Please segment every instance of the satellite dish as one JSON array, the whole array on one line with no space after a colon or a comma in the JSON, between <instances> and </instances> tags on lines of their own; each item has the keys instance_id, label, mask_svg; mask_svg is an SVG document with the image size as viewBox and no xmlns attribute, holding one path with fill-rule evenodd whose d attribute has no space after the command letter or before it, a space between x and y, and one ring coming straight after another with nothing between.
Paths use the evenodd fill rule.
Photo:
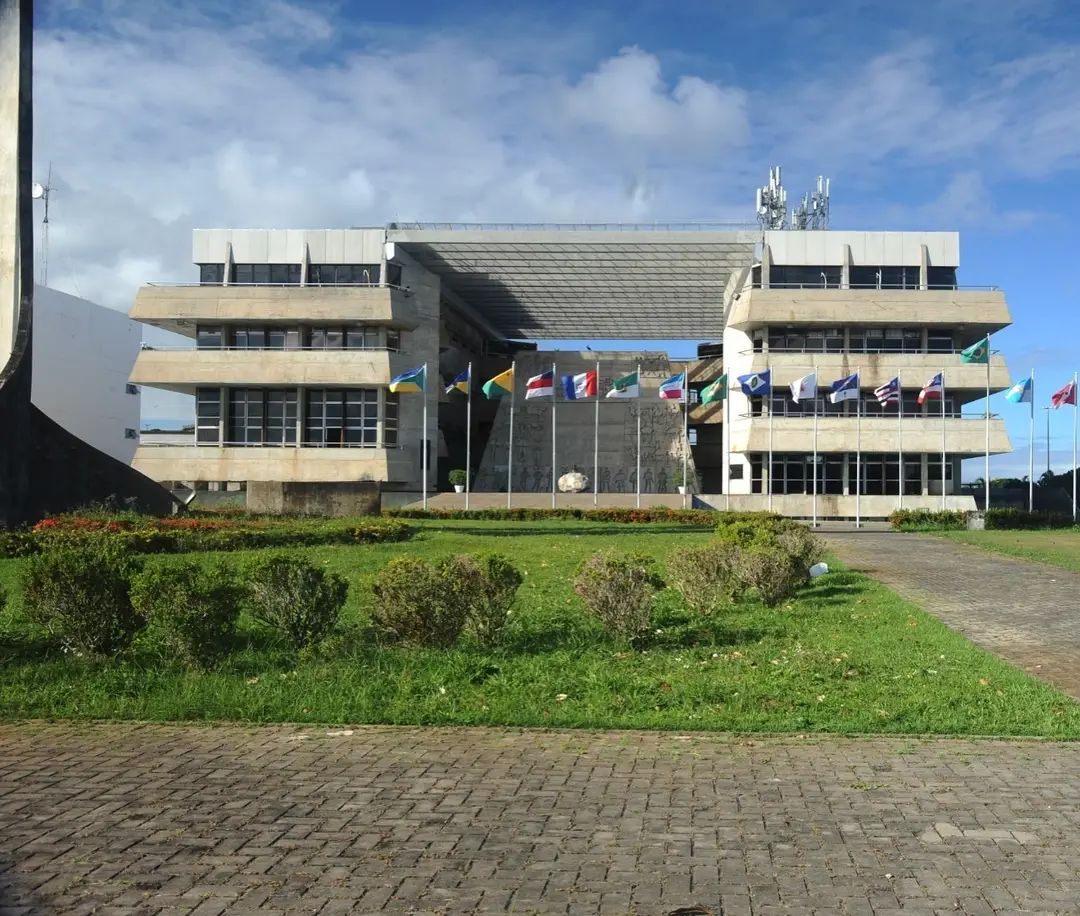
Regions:
<instances>
[{"instance_id":1,"label":"satellite dish","mask_svg":"<svg viewBox=\"0 0 1080 916\"><path fill-rule=\"evenodd\" d=\"M34 182L31 190L33 199L41 199L45 197L46 193L46 188L41 184L37 182Z\"/></svg>"}]
</instances>

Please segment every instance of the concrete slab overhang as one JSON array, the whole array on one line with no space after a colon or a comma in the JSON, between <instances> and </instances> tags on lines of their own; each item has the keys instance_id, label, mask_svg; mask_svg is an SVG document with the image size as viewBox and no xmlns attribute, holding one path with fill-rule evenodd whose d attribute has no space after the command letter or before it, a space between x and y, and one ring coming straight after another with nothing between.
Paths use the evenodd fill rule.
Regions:
<instances>
[{"instance_id":1,"label":"concrete slab overhang","mask_svg":"<svg viewBox=\"0 0 1080 916\"><path fill-rule=\"evenodd\" d=\"M415 463L404 449L360 448L162 446L140 446L132 463L135 468L152 479L159 481L183 480L200 481L277 481L336 482L344 480L369 480L406 482L415 474Z\"/></svg>"},{"instance_id":2,"label":"concrete slab overhang","mask_svg":"<svg viewBox=\"0 0 1080 916\"><path fill-rule=\"evenodd\" d=\"M724 328L724 290L731 273L750 266L760 231L693 224L682 228L637 226L497 228L422 225L389 227L386 239L440 277L444 283L508 338L652 339L660 332L669 339L720 338Z\"/></svg>"}]
</instances>

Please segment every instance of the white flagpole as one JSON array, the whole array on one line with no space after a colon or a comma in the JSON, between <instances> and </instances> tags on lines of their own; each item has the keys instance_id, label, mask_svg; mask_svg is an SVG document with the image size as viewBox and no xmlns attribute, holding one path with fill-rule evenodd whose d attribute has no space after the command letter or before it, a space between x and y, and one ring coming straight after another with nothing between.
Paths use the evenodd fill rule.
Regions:
<instances>
[{"instance_id":1,"label":"white flagpole","mask_svg":"<svg viewBox=\"0 0 1080 916\"><path fill-rule=\"evenodd\" d=\"M556 366L553 360L552 367L552 405L551 412L552 434L552 470L551 485L552 509L556 508L556 483L557 479L556 452L556 402L557 400L555 387L556 373Z\"/></svg>"},{"instance_id":2,"label":"white flagpole","mask_svg":"<svg viewBox=\"0 0 1080 916\"><path fill-rule=\"evenodd\" d=\"M941 371L942 384L941 399L942 425L942 465L941 469L942 477L941 481L942 495L942 509L943 511L947 508L946 488L946 462L947 440L947 425L945 401L946 392L945 375L944 367Z\"/></svg>"},{"instance_id":3,"label":"white flagpole","mask_svg":"<svg viewBox=\"0 0 1080 916\"><path fill-rule=\"evenodd\" d=\"M769 437L768 486L768 510L772 512L773 504L773 458L774 428L773 417L774 413L773 396L773 380L769 366L765 371L769 372L769 401L768 405L769 411Z\"/></svg>"},{"instance_id":4,"label":"white flagpole","mask_svg":"<svg viewBox=\"0 0 1080 916\"><path fill-rule=\"evenodd\" d=\"M426 511L428 500L428 380L428 364L425 362L424 366L422 395L423 401L422 436L422 507Z\"/></svg>"},{"instance_id":5,"label":"white flagpole","mask_svg":"<svg viewBox=\"0 0 1080 916\"><path fill-rule=\"evenodd\" d=\"M813 421L813 518L812 527L818 527L818 413L817 373L816 369L814 374L815 380L814 412Z\"/></svg>"},{"instance_id":6,"label":"white flagpole","mask_svg":"<svg viewBox=\"0 0 1080 916\"><path fill-rule=\"evenodd\" d=\"M1076 524L1078 512L1077 489L1077 479L1080 474L1077 469L1077 444L1078 440L1077 436L1078 426L1077 419L1080 412L1080 393L1077 389L1078 381L1078 373L1074 373L1073 391L1074 401L1074 431L1072 471L1073 516L1074 524Z\"/></svg>"},{"instance_id":7,"label":"white flagpole","mask_svg":"<svg viewBox=\"0 0 1080 916\"><path fill-rule=\"evenodd\" d=\"M471 480L471 412L473 385L473 370L472 361L468 365L467 412L466 451L465 511L468 511L470 506Z\"/></svg>"},{"instance_id":8,"label":"white flagpole","mask_svg":"<svg viewBox=\"0 0 1080 916\"><path fill-rule=\"evenodd\" d=\"M1035 369L1033 368L1031 372L1030 413L1029 463L1029 511L1034 511L1034 452L1035 430L1035 413L1034 409L1035 393Z\"/></svg>"},{"instance_id":9,"label":"white flagpole","mask_svg":"<svg viewBox=\"0 0 1080 916\"><path fill-rule=\"evenodd\" d=\"M642 471L641 452L641 385L640 364L637 364L636 371L637 387L638 385L636 436L637 440L636 447L636 507L640 508L641 502Z\"/></svg>"},{"instance_id":10,"label":"white flagpole","mask_svg":"<svg viewBox=\"0 0 1080 916\"><path fill-rule=\"evenodd\" d=\"M902 384L898 384L898 457L899 461L898 490L898 508L902 509L903 505L904 473L903 447L902 432L903 406L903 388Z\"/></svg>"},{"instance_id":11,"label":"white flagpole","mask_svg":"<svg viewBox=\"0 0 1080 916\"><path fill-rule=\"evenodd\" d=\"M594 430L594 506L598 506L599 484L599 407L600 399L599 378L600 364L597 360L596 367L596 384Z\"/></svg>"},{"instance_id":12,"label":"white flagpole","mask_svg":"<svg viewBox=\"0 0 1080 916\"><path fill-rule=\"evenodd\" d=\"M856 399L857 423L856 466L856 528L861 527L861 417L862 413L861 406L862 401L861 388L861 367L856 370L856 389L859 395Z\"/></svg>"},{"instance_id":13,"label":"white flagpole","mask_svg":"<svg viewBox=\"0 0 1080 916\"><path fill-rule=\"evenodd\" d=\"M513 438L515 403L516 373L516 359L511 366L511 390L509 426L508 470L507 491L507 507L512 509L513 469Z\"/></svg>"},{"instance_id":14,"label":"white flagpole","mask_svg":"<svg viewBox=\"0 0 1080 916\"><path fill-rule=\"evenodd\" d=\"M682 478L683 482L682 505L683 510L687 505L687 494L689 490L688 471L688 458L689 450L688 427L689 391L688 380L688 370L684 368L682 381L683 391L684 421L683 462L683 469Z\"/></svg>"},{"instance_id":15,"label":"white flagpole","mask_svg":"<svg viewBox=\"0 0 1080 916\"><path fill-rule=\"evenodd\" d=\"M988 332L986 339L987 354L986 387L986 402L985 435L986 443L985 466L985 509L989 511L990 505L990 387L990 366L992 353L990 343L991 337Z\"/></svg>"},{"instance_id":16,"label":"white flagpole","mask_svg":"<svg viewBox=\"0 0 1080 916\"><path fill-rule=\"evenodd\" d=\"M725 383L724 415L723 419L724 423L723 433L725 441L725 462L723 479L725 494L725 509L730 511L731 506L730 495L730 459L731 455L730 438L730 375Z\"/></svg>"}]
</instances>

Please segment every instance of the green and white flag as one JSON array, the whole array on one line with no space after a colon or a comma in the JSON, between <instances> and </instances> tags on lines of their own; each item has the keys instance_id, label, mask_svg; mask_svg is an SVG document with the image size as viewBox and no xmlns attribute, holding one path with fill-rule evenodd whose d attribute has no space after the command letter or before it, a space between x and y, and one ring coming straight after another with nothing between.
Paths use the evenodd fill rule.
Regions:
<instances>
[{"instance_id":1,"label":"green and white flag","mask_svg":"<svg viewBox=\"0 0 1080 916\"><path fill-rule=\"evenodd\" d=\"M635 372L629 375L619 378L613 380L612 386L612 390L607 393L606 398L636 398L640 397L640 388L638 372Z\"/></svg>"},{"instance_id":2,"label":"green and white flag","mask_svg":"<svg viewBox=\"0 0 1080 916\"><path fill-rule=\"evenodd\" d=\"M717 401L724 401L727 397L727 390L728 378L726 373L714 381L701 391L700 398L701 405L705 405Z\"/></svg>"}]
</instances>

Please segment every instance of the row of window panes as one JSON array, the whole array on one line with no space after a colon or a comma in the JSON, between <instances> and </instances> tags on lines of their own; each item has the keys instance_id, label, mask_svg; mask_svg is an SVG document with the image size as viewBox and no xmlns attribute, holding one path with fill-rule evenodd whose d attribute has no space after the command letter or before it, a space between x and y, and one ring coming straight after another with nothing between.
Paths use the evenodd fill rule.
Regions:
<instances>
[{"instance_id":1,"label":"row of window panes","mask_svg":"<svg viewBox=\"0 0 1080 916\"><path fill-rule=\"evenodd\" d=\"M825 495L844 495L843 476L845 464L848 468L848 492L853 495L857 489L864 495L898 495L899 455L895 453L887 454L863 453L860 467L855 454L825 453L817 455L817 493ZM814 465L812 453L779 453L773 455L771 492L777 495L814 493ZM922 495L922 456L913 455L904 457L904 495ZM752 493L769 492L770 488L763 480L763 469L768 466L768 455L751 455ZM927 455L927 482L941 481L941 455ZM954 463L947 461L945 465L945 481L952 481Z\"/></svg>"},{"instance_id":2,"label":"row of window panes","mask_svg":"<svg viewBox=\"0 0 1080 916\"><path fill-rule=\"evenodd\" d=\"M787 392L774 391L770 398L770 404L774 417L811 417L816 413L821 417L857 416L859 409L866 417L897 416L897 404L882 405L872 394L862 394L861 407L852 400L833 404L826 393L819 392L817 399L804 399L796 403ZM902 393L903 417L942 417L941 398L928 399L923 406L918 403L918 391L911 390ZM946 393L944 407L946 416L959 418L960 414L952 396ZM765 398L750 398L751 416L766 416L763 406Z\"/></svg>"},{"instance_id":3,"label":"row of window panes","mask_svg":"<svg viewBox=\"0 0 1080 916\"><path fill-rule=\"evenodd\" d=\"M338 265L312 264L308 266L307 285L378 285L380 281L381 264L352 264ZM252 264L238 263L231 265L229 282L238 285L300 285L302 272L300 264ZM201 285L220 285L224 283L225 265L221 263L211 264L199 264ZM401 286L402 266L391 263L387 265L387 284L393 286Z\"/></svg>"},{"instance_id":4,"label":"row of window panes","mask_svg":"<svg viewBox=\"0 0 1080 916\"><path fill-rule=\"evenodd\" d=\"M354 325L356 326L312 327L198 326L196 333L196 346L200 349L284 349L377 349L400 350L400 330L392 328L385 328L385 345L382 341L383 327L371 325Z\"/></svg>"},{"instance_id":5,"label":"row of window panes","mask_svg":"<svg viewBox=\"0 0 1080 916\"><path fill-rule=\"evenodd\" d=\"M378 446L379 389L355 389L305 389L304 394L303 445L317 447ZM232 388L227 391L226 445L296 445L298 412L298 393L295 389ZM196 392L196 440L198 444L220 445L221 398L219 388L199 388ZM384 395L383 446L396 446L398 439L398 395L388 392Z\"/></svg>"},{"instance_id":6,"label":"row of window panes","mask_svg":"<svg viewBox=\"0 0 1080 916\"><path fill-rule=\"evenodd\" d=\"M847 332L848 341L846 353L951 353L955 351L955 337L951 331L928 329L925 350L923 343L923 330L915 328L849 328ZM769 351L819 353L845 353L845 329L780 328L774 327L767 330L754 331L754 352L762 352L767 338Z\"/></svg>"},{"instance_id":7,"label":"row of window panes","mask_svg":"<svg viewBox=\"0 0 1080 916\"><path fill-rule=\"evenodd\" d=\"M915 290L920 286L920 268L916 266L878 266L852 265L849 269L849 289L892 289ZM773 264L770 268L769 277L770 285L782 288L839 288L842 282L842 267L835 265L810 266L780 265ZM928 266L927 271L927 289L955 289L957 285L956 267L940 267ZM752 284L756 289L761 287L761 267L756 265L753 269Z\"/></svg>"}]
</instances>

